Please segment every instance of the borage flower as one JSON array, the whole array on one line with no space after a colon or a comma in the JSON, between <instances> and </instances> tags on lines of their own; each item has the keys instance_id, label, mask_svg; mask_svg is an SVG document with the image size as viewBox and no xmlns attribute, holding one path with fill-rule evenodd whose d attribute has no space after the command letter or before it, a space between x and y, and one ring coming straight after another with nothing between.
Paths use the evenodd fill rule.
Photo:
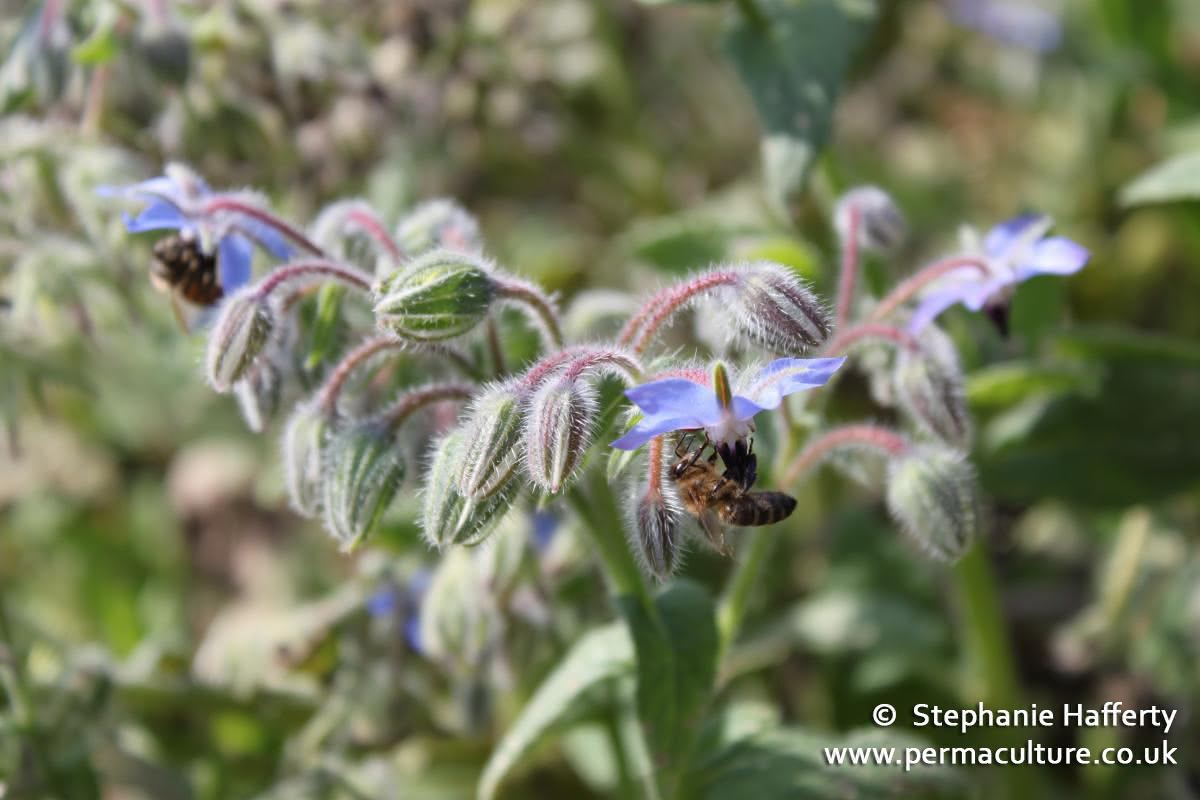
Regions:
<instances>
[{"instance_id":1,"label":"borage flower","mask_svg":"<svg viewBox=\"0 0 1200 800\"><path fill-rule=\"evenodd\" d=\"M626 434L612 443L613 447L625 450L637 449L654 437L677 430L703 430L715 445L731 445L754 431L753 417L761 411L777 408L787 395L824 384L846 359L839 357L811 359L777 359L759 370L743 376L736 394L731 388L724 365L718 364L714 370L712 387L688 378L670 377L633 387L625 392L626 396L643 411L644 417Z\"/></svg>"},{"instance_id":2,"label":"borage flower","mask_svg":"<svg viewBox=\"0 0 1200 800\"><path fill-rule=\"evenodd\" d=\"M219 281L226 294L249 281L254 243L258 244L276 258L283 260L291 257L293 250L280 232L268 224L243 212L232 210L212 201L227 195L213 191L204 180L191 169L181 164L171 163L164 168L164 174L126 187L99 187L98 193L147 203L136 216L123 215L126 228L131 234L154 230L178 230L185 239L196 239L203 254L216 255ZM254 208L254 203L244 200L230 205Z\"/></svg>"},{"instance_id":3,"label":"borage flower","mask_svg":"<svg viewBox=\"0 0 1200 800\"><path fill-rule=\"evenodd\" d=\"M909 331L915 333L924 328L943 311L953 305L960 303L974 311L986 310L1004 334L1007 330L1007 310L1016 284L1039 275L1067 275L1075 273L1086 264L1090 254L1084 247L1064 237L1049 237L1045 235L1053 223L1048 217L1037 215L1023 215L993 227L982 242L982 247L973 247L981 258L950 272L933 284L932 289L923 296L908 324Z\"/></svg>"}]
</instances>

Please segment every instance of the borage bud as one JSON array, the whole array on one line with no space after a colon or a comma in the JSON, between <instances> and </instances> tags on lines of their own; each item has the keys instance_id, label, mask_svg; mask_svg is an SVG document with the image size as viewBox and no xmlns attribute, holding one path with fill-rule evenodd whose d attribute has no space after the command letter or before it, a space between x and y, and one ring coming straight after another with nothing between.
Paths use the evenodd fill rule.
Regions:
<instances>
[{"instance_id":1,"label":"borage bud","mask_svg":"<svg viewBox=\"0 0 1200 800\"><path fill-rule=\"evenodd\" d=\"M465 496L480 500L490 496L504 483L512 478L517 466L522 412L522 396L510 382L488 388L473 401L461 429L463 433L463 462L456 479L457 487Z\"/></svg>"},{"instance_id":2,"label":"borage bud","mask_svg":"<svg viewBox=\"0 0 1200 800\"><path fill-rule=\"evenodd\" d=\"M405 463L391 422L379 417L356 422L333 436L328 445L322 497L326 527L344 551L349 551L370 531L390 505L405 476Z\"/></svg>"},{"instance_id":3,"label":"borage bud","mask_svg":"<svg viewBox=\"0 0 1200 800\"><path fill-rule=\"evenodd\" d=\"M948 371L942 364L917 349L902 347L897 357L894 372L896 396L901 408L924 430L958 449L969 450L971 434L970 418L966 407L961 373Z\"/></svg>"},{"instance_id":4,"label":"borage bud","mask_svg":"<svg viewBox=\"0 0 1200 800\"><path fill-rule=\"evenodd\" d=\"M483 540L500 520L515 500L520 487L519 482L511 479L505 482L488 498L478 501L467 498L458 488L458 476L464 464L464 439L462 429L456 429L434 444L434 452L424 489L422 526L425 539L437 549L443 549L452 544L474 544Z\"/></svg>"},{"instance_id":5,"label":"borage bud","mask_svg":"<svg viewBox=\"0 0 1200 800\"><path fill-rule=\"evenodd\" d=\"M837 234L843 243L847 242L852 228L856 243L863 248L885 252L900 246L907 236L907 224L902 213L889 194L876 186L862 186L849 191L838 200L834 215L834 223Z\"/></svg>"},{"instance_id":6,"label":"borage bud","mask_svg":"<svg viewBox=\"0 0 1200 800\"><path fill-rule=\"evenodd\" d=\"M206 357L206 370L209 381L215 390L222 393L228 392L236 381L245 376L269 340L274 326L274 312L266 300L259 296L255 288L247 286L236 292L222 303L207 344Z\"/></svg>"},{"instance_id":7,"label":"borage bud","mask_svg":"<svg viewBox=\"0 0 1200 800\"><path fill-rule=\"evenodd\" d=\"M307 517L313 517L321 510L322 494L322 476L325 448L333 428L333 417L319 405L307 402L298 404L285 429L283 439L283 457L286 488L293 508L299 513Z\"/></svg>"},{"instance_id":8,"label":"borage bud","mask_svg":"<svg viewBox=\"0 0 1200 800\"><path fill-rule=\"evenodd\" d=\"M244 377L235 384L233 388L244 420L251 431L255 433L261 433L277 411L280 403L283 379L279 366L269 359L263 359Z\"/></svg>"},{"instance_id":9,"label":"borage bud","mask_svg":"<svg viewBox=\"0 0 1200 800\"><path fill-rule=\"evenodd\" d=\"M680 531L681 516L677 505L661 491L647 488L634 503L634 550L646 569L661 581L668 580L680 563Z\"/></svg>"},{"instance_id":10,"label":"borage bud","mask_svg":"<svg viewBox=\"0 0 1200 800\"><path fill-rule=\"evenodd\" d=\"M538 391L531 400L525 428L526 467L532 482L545 491L556 494L568 483L593 440L594 428L598 410L596 391L585 381L555 381L548 384Z\"/></svg>"},{"instance_id":11,"label":"borage bud","mask_svg":"<svg viewBox=\"0 0 1200 800\"><path fill-rule=\"evenodd\" d=\"M888 473L887 504L891 513L904 530L928 552L941 560L955 560L966 550L981 526L981 504L974 472L961 454L944 447L931 445L917 445L891 460Z\"/></svg>"},{"instance_id":12,"label":"borage bud","mask_svg":"<svg viewBox=\"0 0 1200 800\"><path fill-rule=\"evenodd\" d=\"M421 204L399 222L395 237L406 252L416 256L434 248L443 248L456 251L474 253L481 252L482 240L478 224L474 217L455 201L447 199L435 199Z\"/></svg>"},{"instance_id":13,"label":"borage bud","mask_svg":"<svg viewBox=\"0 0 1200 800\"><path fill-rule=\"evenodd\" d=\"M762 347L777 353L796 354L821 344L828 338L832 327L827 310L803 282L786 267L769 262L757 262L744 269L732 293L731 309L735 333Z\"/></svg>"},{"instance_id":14,"label":"borage bud","mask_svg":"<svg viewBox=\"0 0 1200 800\"><path fill-rule=\"evenodd\" d=\"M376 301L374 311L377 323L403 338L420 341L435 341L464 335L486 318L496 293L489 266L478 256L444 250L436 250L420 257L380 281L375 288Z\"/></svg>"}]
</instances>

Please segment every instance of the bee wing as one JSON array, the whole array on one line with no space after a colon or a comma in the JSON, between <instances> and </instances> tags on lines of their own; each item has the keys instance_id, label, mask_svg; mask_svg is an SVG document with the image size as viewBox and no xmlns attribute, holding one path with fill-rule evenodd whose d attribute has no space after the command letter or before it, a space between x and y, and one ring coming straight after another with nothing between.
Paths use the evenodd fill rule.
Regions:
<instances>
[{"instance_id":1,"label":"bee wing","mask_svg":"<svg viewBox=\"0 0 1200 800\"><path fill-rule=\"evenodd\" d=\"M720 552L725 553L726 551L724 527L714 512L710 510L705 510L698 518L699 523L710 543Z\"/></svg>"}]
</instances>

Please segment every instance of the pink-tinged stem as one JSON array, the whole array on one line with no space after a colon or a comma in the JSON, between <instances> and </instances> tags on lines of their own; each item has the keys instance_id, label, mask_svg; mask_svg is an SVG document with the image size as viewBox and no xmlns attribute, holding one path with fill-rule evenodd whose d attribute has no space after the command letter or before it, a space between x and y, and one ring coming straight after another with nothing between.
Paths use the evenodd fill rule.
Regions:
<instances>
[{"instance_id":1,"label":"pink-tinged stem","mask_svg":"<svg viewBox=\"0 0 1200 800\"><path fill-rule=\"evenodd\" d=\"M515 301L533 313L540 325L548 344L552 347L562 347L563 340L557 312L549 298L538 288L524 281L507 276L492 276L497 297Z\"/></svg>"},{"instance_id":2,"label":"pink-tinged stem","mask_svg":"<svg viewBox=\"0 0 1200 800\"><path fill-rule=\"evenodd\" d=\"M246 216L272 228L315 256L326 256L325 251L306 236L303 232L272 213L255 205L231 196L219 194L205 202L201 208L200 213L206 215L220 211L229 211Z\"/></svg>"},{"instance_id":3,"label":"pink-tinged stem","mask_svg":"<svg viewBox=\"0 0 1200 800\"><path fill-rule=\"evenodd\" d=\"M441 384L431 384L407 391L391 406L382 415L391 429L398 427L417 410L434 403L449 400L468 400L478 387L468 383L443 383Z\"/></svg>"},{"instance_id":4,"label":"pink-tinged stem","mask_svg":"<svg viewBox=\"0 0 1200 800\"><path fill-rule=\"evenodd\" d=\"M345 383L353 372L362 364L377 354L388 350L416 352L424 352L444 358L453 363L468 376L473 376L475 371L468 358L462 353L449 346L434 343L419 345L390 336L380 336L367 340L345 356L335 368L319 392L317 402L322 409L329 412L335 411L338 397Z\"/></svg>"},{"instance_id":5,"label":"pink-tinged stem","mask_svg":"<svg viewBox=\"0 0 1200 800\"><path fill-rule=\"evenodd\" d=\"M407 255L398 243L386 229L379 218L369 209L358 207L353 207L346 214L346 221L358 226L379 245L388 252L393 262L398 264L406 259Z\"/></svg>"},{"instance_id":6,"label":"pink-tinged stem","mask_svg":"<svg viewBox=\"0 0 1200 800\"><path fill-rule=\"evenodd\" d=\"M61 15L61 0L46 0L43 6L38 22L38 36L43 42L48 40L55 25L58 21Z\"/></svg>"},{"instance_id":7,"label":"pink-tinged stem","mask_svg":"<svg viewBox=\"0 0 1200 800\"><path fill-rule=\"evenodd\" d=\"M558 351L547 356L530 367L518 382L517 387L519 391L534 391L546 377L569 361L589 352L590 348L578 346Z\"/></svg>"},{"instance_id":8,"label":"pink-tinged stem","mask_svg":"<svg viewBox=\"0 0 1200 800\"><path fill-rule=\"evenodd\" d=\"M825 351L828 356L834 357L844 355L853 344L863 340L884 340L914 352L920 350L920 344L913 335L902 329L882 323L863 323L853 326L838 334L827 346Z\"/></svg>"},{"instance_id":9,"label":"pink-tinged stem","mask_svg":"<svg viewBox=\"0 0 1200 800\"><path fill-rule=\"evenodd\" d=\"M648 463L647 494L653 498L659 498L663 496L662 474L664 436L658 436L650 440L648 451Z\"/></svg>"},{"instance_id":10,"label":"pink-tinged stem","mask_svg":"<svg viewBox=\"0 0 1200 800\"><path fill-rule=\"evenodd\" d=\"M632 381L636 381L642 370L642 366L637 359L630 355L619 351L609 351L599 350L582 356L569 365L564 375L564 381L569 382L575 381L585 372L595 367L603 365L612 365L618 368Z\"/></svg>"},{"instance_id":11,"label":"pink-tinged stem","mask_svg":"<svg viewBox=\"0 0 1200 800\"><path fill-rule=\"evenodd\" d=\"M618 336L618 344L627 345L633 342L634 353L641 354L661 325L689 301L717 287L735 285L741 278L734 270L715 270L661 290L650 298L626 324Z\"/></svg>"},{"instance_id":12,"label":"pink-tinged stem","mask_svg":"<svg viewBox=\"0 0 1200 800\"><path fill-rule=\"evenodd\" d=\"M868 322L876 322L886 318L904 303L911 298L926 285L948 273L956 270L969 267L977 270L984 276L991 274L986 261L976 256L951 256L928 265L898 285L882 300L869 317Z\"/></svg>"},{"instance_id":13,"label":"pink-tinged stem","mask_svg":"<svg viewBox=\"0 0 1200 800\"><path fill-rule=\"evenodd\" d=\"M787 486L795 484L801 476L833 451L845 447L870 447L882 452L889 457L896 457L904 454L910 447L909 442L900 434L890 429L873 425L861 424L842 427L832 430L807 445L803 451L797 455L783 475L782 485Z\"/></svg>"},{"instance_id":14,"label":"pink-tinged stem","mask_svg":"<svg viewBox=\"0 0 1200 800\"><path fill-rule=\"evenodd\" d=\"M852 201L846 205L847 219L846 231L842 241L842 256L835 314L835 330L840 330L849 318L859 269L858 232L860 221L860 214L856 205Z\"/></svg>"},{"instance_id":15,"label":"pink-tinged stem","mask_svg":"<svg viewBox=\"0 0 1200 800\"><path fill-rule=\"evenodd\" d=\"M370 293L373 278L360 270L342 263L326 259L314 259L293 262L277 268L268 274L258 285L256 293L259 300L264 300L280 285L288 281L307 276L319 276L345 284Z\"/></svg>"}]
</instances>

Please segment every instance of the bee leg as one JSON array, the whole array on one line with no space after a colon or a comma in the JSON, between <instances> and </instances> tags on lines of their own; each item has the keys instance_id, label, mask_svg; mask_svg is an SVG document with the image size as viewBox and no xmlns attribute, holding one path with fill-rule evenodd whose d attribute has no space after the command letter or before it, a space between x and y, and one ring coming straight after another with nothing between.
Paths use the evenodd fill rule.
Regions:
<instances>
[{"instance_id":1,"label":"bee leg","mask_svg":"<svg viewBox=\"0 0 1200 800\"><path fill-rule=\"evenodd\" d=\"M741 483L743 490L748 490L754 485L757 475L757 456L751 453L746 458L744 464L744 470Z\"/></svg>"},{"instance_id":2,"label":"bee leg","mask_svg":"<svg viewBox=\"0 0 1200 800\"><path fill-rule=\"evenodd\" d=\"M687 433L680 437L675 448L675 455L677 459L681 459L688 451L693 434Z\"/></svg>"}]
</instances>

